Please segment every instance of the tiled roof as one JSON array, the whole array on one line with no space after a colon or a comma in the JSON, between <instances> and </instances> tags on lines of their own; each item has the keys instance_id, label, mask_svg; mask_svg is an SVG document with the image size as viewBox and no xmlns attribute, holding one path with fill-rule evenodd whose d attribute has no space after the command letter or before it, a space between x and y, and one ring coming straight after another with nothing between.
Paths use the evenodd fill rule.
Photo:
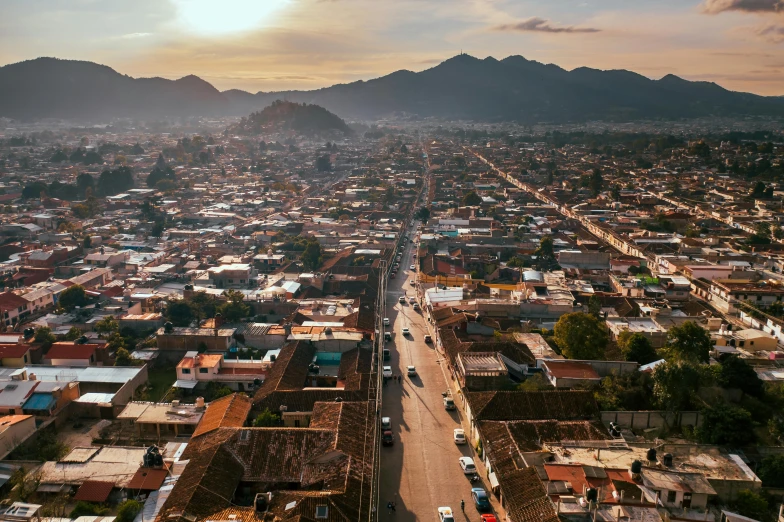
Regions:
<instances>
[{"instance_id":1,"label":"tiled roof","mask_svg":"<svg viewBox=\"0 0 784 522\"><path fill-rule=\"evenodd\" d=\"M288 412L312 412L315 404L319 402L333 402L337 399L344 401L360 401L367 400L368 395L366 390L351 390L331 388L319 388L317 389L274 391L267 394L257 394L254 398L254 406L258 411L267 408L274 412L279 411L281 406L285 406Z\"/></svg>"},{"instance_id":2,"label":"tiled roof","mask_svg":"<svg viewBox=\"0 0 784 522\"><path fill-rule=\"evenodd\" d=\"M545 364L549 373L559 379L600 379L599 375L593 367L588 363L571 361L546 361Z\"/></svg>"},{"instance_id":3,"label":"tiled roof","mask_svg":"<svg viewBox=\"0 0 784 522\"><path fill-rule=\"evenodd\" d=\"M374 314L372 310L362 309L346 316L343 321L344 327L353 328L369 332L375 331Z\"/></svg>"},{"instance_id":4,"label":"tiled roof","mask_svg":"<svg viewBox=\"0 0 784 522\"><path fill-rule=\"evenodd\" d=\"M370 350L362 348L355 348L342 354L338 371L338 379L344 382L344 389L351 390L357 390L366 389L369 376L372 375L372 362L373 354Z\"/></svg>"},{"instance_id":5,"label":"tiled roof","mask_svg":"<svg viewBox=\"0 0 784 522\"><path fill-rule=\"evenodd\" d=\"M128 489L154 491L159 489L169 474L169 470L166 468L157 469L144 467L140 467L127 486Z\"/></svg>"},{"instance_id":6,"label":"tiled roof","mask_svg":"<svg viewBox=\"0 0 784 522\"><path fill-rule=\"evenodd\" d=\"M582 420L595 419L598 415L598 409L591 392L582 390L555 390L534 392L522 391L515 391L467 392L465 395L470 407L474 419L478 421L485 420Z\"/></svg>"},{"instance_id":7,"label":"tiled roof","mask_svg":"<svg viewBox=\"0 0 784 522\"><path fill-rule=\"evenodd\" d=\"M308 372L308 366L312 361L316 351L315 347L309 343L302 342L288 343L282 348L276 360L269 371L266 379L255 395L254 402L258 402L263 397L273 391L302 389L305 385Z\"/></svg>"},{"instance_id":8,"label":"tiled roof","mask_svg":"<svg viewBox=\"0 0 784 522\"><path fill-rule=\"evenodd\" d=\"M549 497L534 467L528 467L508 474L499 474L499 481L506 503L508 518L517 522L559 522L559 518L555 511L555 507Z\"/></svg>"},{"instance_id":9,"label":"tiled roof","mask_svg":"<svg viewBox=\"0 0 784 522\"><path fill-rule=\"evenodd\" d=\"M5 358L21 358L31 349L30 345L24 344L0 344L0 359Z\"/></svg>"},{"instance_id":10,"label":"tiled roof","mask_svg":"<svg viewBox=\"0 0 784 522\"><path fill-rule=\"evenodd\" d=\"M509 359L517 363L531 365L535 364L535 358L528 347L525 344L511 341L475 341L468 339L464 340L458 337L457 332L448 328L439 329L441 342L448 357L453 365L455 366L458 354L468 352L499 352Z\"/></svg>"},{"instance_id":11,"label":"tiled roof","mask_svg":"<svg viewBox=\"0 0 784 522\"><path fill-rule=\"evenodd\" d=\"M77 492L74 496L74 500L101 503L105 502L109 497L114 487L114 482L98 481L87 480L83 482Z\"/></svg>"},{"instance_id":12,"label":"tiled roof","mask_svg":"<svg viewBox=\"0 0 784 522\"><path fill-rule=\"evenodd\" d=\"M252 405L252 400L245 395L236 393L216 400L208 404L207 408L192 437L197 437L218 428L227 427L242 427L246 421Z\"/></svg>"},{"instance_id":13,"label":"tiled roof","mask_svg":"<svg viewBox=\"0 0 784 522\"><path fill-rule=\"evenodd\" d=\"M44 357L45 360L58 359L89 359L95 352L99 345L95 344L76 344L73 342L57 342L52 345L47 353Z\"/></svg>"}]
</instances>

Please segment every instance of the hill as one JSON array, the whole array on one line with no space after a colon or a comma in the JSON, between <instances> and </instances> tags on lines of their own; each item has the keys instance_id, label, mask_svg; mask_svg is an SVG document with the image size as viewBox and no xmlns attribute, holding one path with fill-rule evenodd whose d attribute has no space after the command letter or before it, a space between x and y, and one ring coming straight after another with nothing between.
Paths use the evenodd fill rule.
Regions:
<instances>
[{"instance_id":1,"label":"hill","mask_svg":"<svg viewBox=\"0 0 784 522\"><path fill-rule=\"evenodd\" d=\"M583 67L568 71L552 64L544 64L517 56L480 59L462 53L422 72L400 71L369 81L361 81L310 91L295 91L251 94L240 90L219 91L198 77L188 76L175 81L158 78L135 79L95 63L42 58L0 67L0 116L25 119L52 117L59 118L104 119L116 117L157 118L164 116L237 116L261 109L280 99L320 106L345 118L358 119L375 119L397 114L483 121L558 122L597 120L631 121L642 119L674 119L716 116L784 115L784 97L766 97L730 91L710 82L691 82L670 74L656 81L626 70L605 71Z\"/></svg>"},{"instance_id":2,"label":"hill","mask_svg":"<svg viewBox=\"0 0 784 522\"><path fill-rule=\"evenodd\" d=\"M321 107L316 105L300 104L287 101L277 100L261 111L250 114L247 118L243 118L231 131L247 135L257 135L265 133L293 131L302 134L317 134L331 132L339 132L345 134L352 134L351 130L341 118Z\"/></svg>"}]
</instances>

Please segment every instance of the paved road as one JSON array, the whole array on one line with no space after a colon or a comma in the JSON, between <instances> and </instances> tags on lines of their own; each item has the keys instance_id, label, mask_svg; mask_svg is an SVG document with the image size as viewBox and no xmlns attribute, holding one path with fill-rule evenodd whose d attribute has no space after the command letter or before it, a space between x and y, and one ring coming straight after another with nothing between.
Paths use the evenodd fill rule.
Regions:
<instances>
[{"instance_id":1,"label":"paved road","mask_svg":"<svg viewBox=\"0 0 784 522\"><path fill-rule=\"evenodd\" d=\"M444 409L442 394L448 387L433 345L423 342L428 329L421 313L414 311L410 304L400 304L397 299L406 293L412 296L416 293L409 283L413 277L408 268L412 263L413 248L409 242L404 252L397 278L389 280L387 300L387 315L392 323L393 341L386 344L391 352L391 361L384 363L392 366L395 375L403 375L402 383L390 381L385 384L382 415L391 417L395 439L394 447L382 447L380 489L380 521L434 521L438 519L437 508L443 506L452 507L457 522L479 522L479 515L470 498L471 483L463 474L458 462L460 456L473 456L468 445L458 446L453 443L453 430L461 426L461 414L457 411L449 412ZM411 378L405 377L407 365L415 365L419 377ZM390 500L396 500L396 511L390 514L386 507ZM412 335L406 338L400 333L403 327L409 327ZM460 513L460 499L466 501L466 515Z\"/></svg>"}]
</instances>

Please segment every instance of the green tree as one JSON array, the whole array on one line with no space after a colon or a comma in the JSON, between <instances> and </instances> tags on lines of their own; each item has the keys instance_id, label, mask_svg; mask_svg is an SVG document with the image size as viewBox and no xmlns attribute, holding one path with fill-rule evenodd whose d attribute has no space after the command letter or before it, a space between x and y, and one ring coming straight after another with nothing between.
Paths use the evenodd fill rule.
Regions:
<instances>
[{"instance_id":1,"label":"green tree","mask_svg":"<svg viewBox=\"0 0 784 522\"><path fill-rule=\"evenodd\" d=\"M132 366L134 360L131 356L130 352L124 347L121 347L116 350L115 355L115 366Z\"/></svg>"},{"instance_id":2,"label":"green tree","mask_svg":"<svg viewBox=\"0 0 784 522\"><path fill-rule=\"evenodd\" d=\"M67 311L71 311L77 306L85 306L88 302L88 298L85 289L80 285L74 285L67 288L60 294L58 302L61 307Z\"/></svg>"},{"instance_id":3,"label":"green tree","mask_svg":"<svg viewBox=\"0 0 784 522\"><path fill-rule=\"evenodd\" d=\"M67 341L75 341L80 338L83 334L83 331L77 327L71 327L67 333L66 332L65 339Z\"/></svg>"},{"instance_id":4,"label":"green tree","mask_svg":"<svg viewBox=\"0 0 784 522\"><path fill-rule=\"evenodd\" d=\"M546 235L541 238L539 246L534 253L536 257L536 266L539 270L544 271L557 270L559 266L555 256L554 247L552 236Z\"/></svg>"},{"instance_id":5,"label":"green tree","mask_svg":"<svg viewBox=\"0 0 784 522\"><path fill-rule=\"evenodd\" d=\"M89 174L84 173L77 176L76 181L77 191L80 195L85 196L88 189L94 190L94 178Z\"/></svg>"},{"instance_id":6,"label":"green tree","mask_svg":"<svg viewBox=\"0 0 784 522\"><path fill-rule=\"evenodd\" d=\"M331 160L329 155L322 155L317 158L316 163L316 167L318 172L327 172L331 171L332 167Z\"/></svg>"},{"instance_id":7,"label":"green tree","mask_svg":"<svg viewBox=\"0 0 784 522\"><path fill-rule=\"evenodd\" d=\"M757 520L766 521L770 519L769 513L769 505L767 500L759 494L750 490L740 490L733 504L736 512L741 515L747 517Z\"/></svg>"},{"instance_id":8,"label":"green tree","mask_svg":"<svg viewBox=\"0 0 784 522\"><path fill-rule=\"evenodd\" d=\"M112 170L106 170L101 173L98 180L97 187L98 192L102 195L107 196L115 195L134 187L133 172L130 167L122 166Z\"/></svg>"},{"instance_id":9,"label":"green tree","mask_svg":"<svg viewBox=\"0 0 784 522\"><path fill-rule=\"evenodd\" d=\"M695 434L700 442L707 444L742 446L754 441L754 433L752 429L754 423L751 413L743 408L724 403L718 403L702 411L702 424L696 429Z\"/></svg>"},{"instance_id":10,"label":"green tree","mask_svg":"<svg viewBox=\"0 0 784 522\"><path fill-rule=\"evenodd\" d=\"M164 232L165 226L163 221L155 221L151 230L151 234L153 237L160 238Z\"/></svg>"},{"instance_id":11,"label":"green tree","mask_svg":"<svg viewBox=\"0 0 784 522\"><path fill-rule=\"evenodd\" d=\"M84 516L97 516L106 514L108 512L108 508L104 508L96 504L83 501L78 501L73 509L69 514L69 518L73 519Z\"/></svg>"},{"instance_id":12,"label":"green tree","mask_svg":"<svg viewBox=\"0 0 784 522\"><path fill-rule=\"evenodd\" d=\"M429 219L431 213L429 208L424 206L418 209L416 215L415 213L415 217L424 223L426 223Z\"/></svg>"},{"instance_id":13,"label":"green tree","mask_svg":"<svg viewBox=\"0 0 784 522\"><path fill-rule=\"evenodd\" d=\"M101 334L109 334L115 332L119 330L119 324L113 316L108 315L103 318L95 323L94 327L95 331Z\"/></svg>"},{"instance_id":14,"label":"green tree","mask_svg":"<svg viewBox=\"0 0 784 522\"><path fill-rule=\"evenodd\" d=\"M148 176L146 180L147 186L151 188L156 187L157 184L162 181L167 180L172 182L176 182L176 176L174 170L169 166L165 166L162 168L156 165L153 169Z\"/></svg>"},{"instance_id":15,"label":"green tree","mask_svg":"<svg viewBox=\"0 0 784 522\"><path fill-rule=\"evenodd\" d=\"M84 237L83 242L83 248L86 249L90 249L92 245L92 240L90 236L88 235Z\"/></svg>"},{"instance_id":16,"label":"green tree","mask_svg":"<svg viewBox=\"0 0 784 522\"><path fill-rule=\"evenodd\" d=\"M56 338L49 327L40 327L35 330L34 341L43 345L44 352L56 341Z\"/></svg>"},{"instance_id":17,"label":"green tree","mask_svg":"<svg viewBox=\"0 0 784 522\"><path fill-rule=\"evenodd\" d=\"M665 353L669 360L682 361L688 361L702 363L708 363L712 346L712 341L709 333L695 322L691 321L686 321L682 325L671 328L668 332L668 340L665 349Z\"/></svg>"},{"instance_id":18,"label":"green tree","mask_svg":"<svg viewBox=\"0 0 784 522\"><path fill-rule=\"evenodd\" d=\"M699 389L701 375L698 369L693 365L687 362L669 361L656 366L653 373L653 394L660 407L668 411L684 411L690 407L692 395Z\"/></svg>"},{"instance_id":19,"label":"green tree","mask_svg":"<svg viewBox=\"0 0 784 522\"><path fill-rule=\"evenodd\" d=\"M647 337L641 333L624 330L618 337L618 344L624 356L625 360L630 361L634 361L642 365L648 364L660 359L656 351Z\"/></svg>"},{"instance_id":20,"label":"green tree","mask_svg":"<svg viewBox=\"0 0 784 522\"><path fill-rule=\"evenodd\" d=\"M764 194L766 189L766 184L762 181L757 181L752 191L751 196L755 198L759 198L763 197Z\"/></svg>"},{"instance_id":21,"label":"green tree","mask_svg":"<svg viewBox=\"0 0 784 522\"><path fill-rule=\"evenodd\" d=\"M136 516L141 510L143 506L138 500L128 499L120 504L116 515L115 522L133 522Z\"/></svg>"},{"instance_id":22,"label":"green tree","mask_svg":"<svg viewBox=\"0 0 784 522\"><path fill-rule=\"evenodd\" d=\"M217 311L219 304L216 297L203 291L199 291L194 293L188 300L188 302L194 311L196 318L201 319L213 317Z\"/></svg>"},{"instance_id":23,"label":"green tree","mask_svg":"<svg viewBox=\"0 0 784 522\"><path fill-rule=\"evenodd\" d=\"M770 223L763 221L758 221L755 226L755 232L747 239L747 243L752 244L770 244L772 235L771 227Z\"/></svg>"},{"instance_id":24,"label":"green tree","mask_svg":"<svg viewBox=\"0 0 784 522\"><path fill-rule=\"evenodd\" d=\"M475 191L471 191L466 194L462 198L461 202L463 206L476 206L482 204L482 199Z\"/></svg>"},{"instance_id":25,"label":"green tree","mask_svg":"<svg viewBox=\"0 0 784 522\"><path fill-rule=\"evenodd\" d=\"M780 488L784 487L784 454L773 454L765 457L757 470L757 474L762 482L763 486L767 487Z\"/></svg>"},{"instance_id":26,"label":"green tree","mask_svg":"<svg viewBox=\"0 0 784 522\"><path fill-rule=\"evenodd\" d=\"M726 388L734 388L742 390L746 394L756 397L761 397L764 392L764 384L756 372L747 362L736 355L732 354L725 354L720 358L720 362L717 383Z\"/></svg>"},{"instance_id":27,"label":"green tree","mask_svg":"<svg viewBox=\"0 0 784 522\"><path fill-rule=\"evenodd\" d=\"M602 319L601 314L602 314L601 310L603 302L601 298L597 294L592 294L588 302L588 313L589 313L598 319Z\"/></svg>"},{"instance_id":28,"label":"green tree","mask_svg":"<svg viewBox=\"0 0 784 522\"><path fill-rule=\"evenodd\" d=\"M554 338L563 355L570 359L593 360L603 360L608 342L608 334L605 325L592 315L580 312L562 315L554 327Z\"/></svg>"},{"instance_id":29,"label":"green tree","mask_svg":"<svg viewBox=\"0 0 784 522\"><path fill-rule=\"evenodd\" d=\"M272 411L268 408L266 408L257 415L253 421L253 427L275 427L280 425L280 416Z\"/></svg>"},{"instance_id":30,"label":"green tree","mask_svg":"<svg viewBox=\"0 0 784 522\"><path fill-rule=\"evenodd\" d=\"M182 327L186 327L190 325L196 317L196 313L194 312L194 308L191 303L185 300L176 300L169 302L165 310L164 314L167 320L171 322L175 326Z\"/></svg>"},{"instance_id":31,"label":"green tree","mask_svg":"<svg viewBox=\"0 0 784 522\"><path fill-rule=\"evenodd\" d=\"M595 196L601 193L604 183L603 176L601 170L596 167L592 172L590 180L590 187L592 192Z\"/></svg>"},{"instance_id":32,"label":"green tree","mask_svg":"<svg viewBox=\"0 0 784 522\"><path fill-rule=\"evenodd\" d=\"M307 243L301 257L305 269L310 270L317 270L321 265L323 260L321 246L317 241L312 240Z\"/></svg>"},{"instance_id":33,"label":"green tree","mask_svg":"<svg viewBox=\"0 0 784 522\"><path fill-rule=\"evenodd\" d=\"M243 293L236 290L229 290L223 293L227 299L226 303L218 307L218 311L224 319L230 322L236 322L249 316L250 311L250 307L244 303L245 296Z\"/></svg>"},{"instance_id":34,"label":"green tree","mask_svg":"<svg viewBox=\"0 0 784 522\"><path fill-rule=\"evenodd\" d=\"M537 373L532 376L525 379L521 384L517 385L517 390L522 391L539 391L543 390L552 389L552 385L547 381L541 373Z\"/></svg>"}]
</instances>

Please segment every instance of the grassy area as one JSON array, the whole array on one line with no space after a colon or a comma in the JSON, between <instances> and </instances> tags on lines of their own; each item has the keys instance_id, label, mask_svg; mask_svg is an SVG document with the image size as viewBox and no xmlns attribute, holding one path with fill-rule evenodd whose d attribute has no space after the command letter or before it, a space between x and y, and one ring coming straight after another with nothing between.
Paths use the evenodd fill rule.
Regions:
<instances>
[{"instance_id":1,"label":"grassy area","mask_svg":"<svg viewBox=\"0 0 784 522\"><path fill-rule=\"evenodd\" d=\"M148 370L148 382L142 400L155 401L159 401L170 389L176 379L176 370L174 366L158 366Z\"/></svg>"}]
</instances>

